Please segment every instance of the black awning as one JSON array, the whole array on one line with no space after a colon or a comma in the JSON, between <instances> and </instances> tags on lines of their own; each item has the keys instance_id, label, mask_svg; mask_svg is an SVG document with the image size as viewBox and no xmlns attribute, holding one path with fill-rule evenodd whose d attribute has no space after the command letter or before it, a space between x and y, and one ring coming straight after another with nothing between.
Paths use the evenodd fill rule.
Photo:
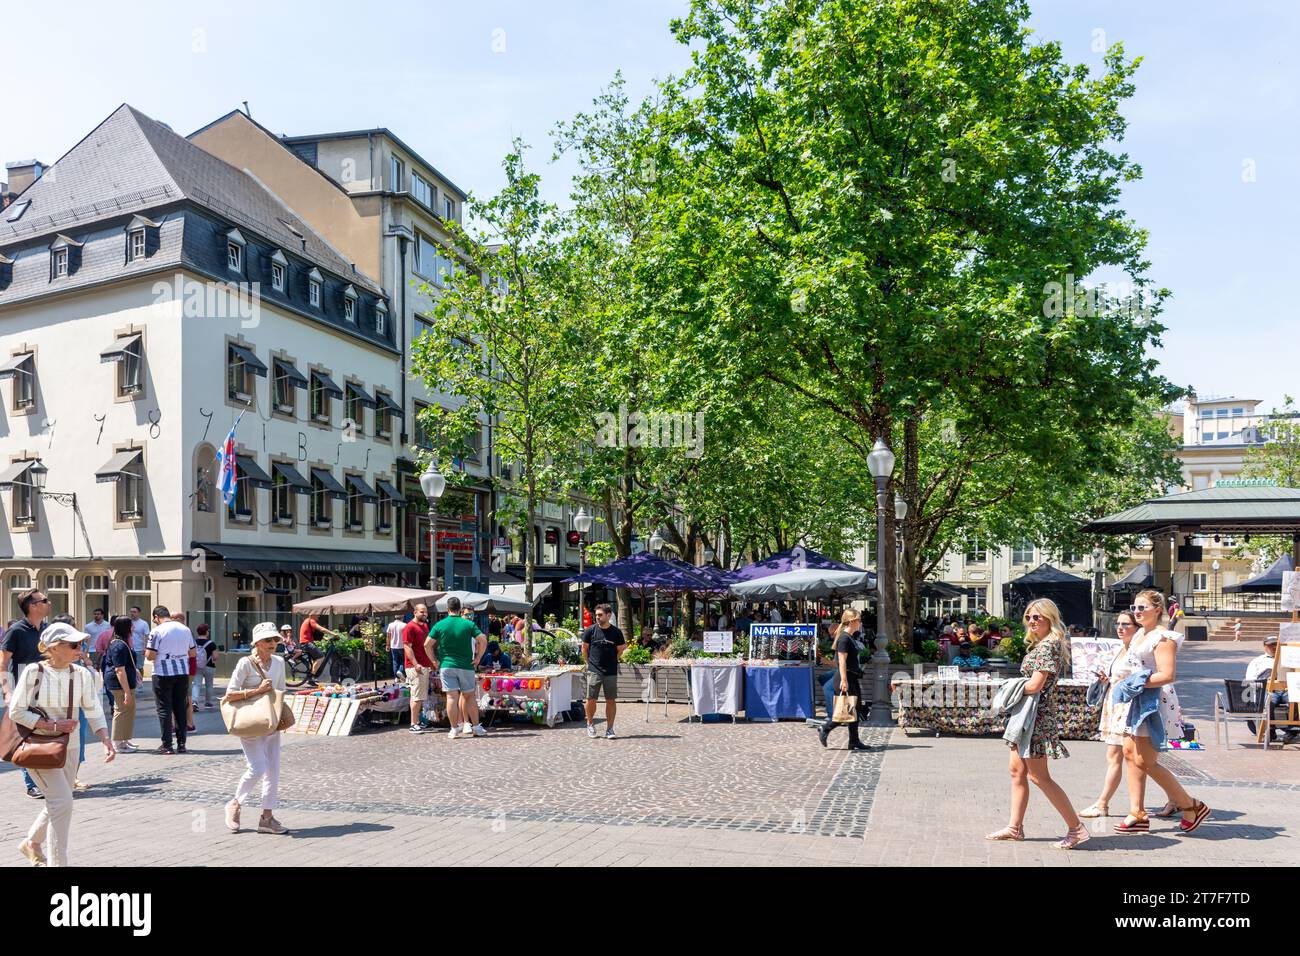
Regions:
<instances>
[{"instance_id":1,"label":"black awning","mask_svg":"<svg viewBox=\"0 0 1300 956\"><path fill-rule=\"evenodd\" d=\"M406 573L418 570L420 566L417 562L397 552L357 551L333 549L292 548L238 544L193 542L192 547L204 549L207 553L222 560L225 572L256 573L332 573L347 574Z\"/></svg>"},{"instance_id":2,"label":"black awning","mask_svg":"<svg viewBox=\"0 0 1300 956\"><path fill-rule=\"evenodd\" d=\"M313 371L312 375L318 382L328 396L335 398L343 398L343 392L328 374L320 371Z\"/></svg>"},{"instance_id":3,"label":"black awning","mask_svg":"<svg viewBox=\"0 0 1300 956\"><path fill-rule=\"evenodd\" d=\"M332 496L338 498L345 498L349 495L346 490L334 477L330 470L319 468L311 468L311 477L320 482L326 491Z\"/></svg>"},{"instance_id":4,"label":"black awning","mask_svg":"<svg viewBox=\"0 0 1300 956\"><path fill-rule=\"evenodd\" d=\"M138 355L138 347L141 340L141 334L137 333L117 338L113 345L100 352L100 363L109 363L122 361L130 350Z\"/></svg>"},{"instance_id":5,"label":"black awning","mask_svg":"<svg viewBox=\"0 0 1300 956\"><path fill-rule=\"evenodd\" d=\"M378 401L392 416L404 419L404 413L401 407L391 396L386 393L378 392L377 397Z\"/></svg>"},{"instance_id":6,"label":"black awning","mask_svg":"<svg viewBox=\"0 0 1300 956\"><path fill-rule=\"evenodd\" d=\"M250 456L237 455L238 478L249 482L255 488L269 488L272 484L272 479Z\"/></svg>"},{"instance_id":7,"label":"black awning","mask_svg":"<svg viewBox=\"0 0 1300 956\"><path fill-rule=\"evenodd\" d=\"M350 399L354 399L364 406L370 408L375 408L377 404L376 400L371 396L365 390L359 383L348 382L346 387Z\"/></svg>"},{"instance_id":8,"label":"black awning","mask_svg":"<svg viewBox=\"0 0 1300 956\"><path fill-rule=\"evenodd\" d=\"M307 378L289 361L282 359L273 359L276 370L277 376L282 376L289 379L293 386L299 388L307 388L309 384Z\"/></svg>"},{"instance_id":9,"label":"black awning","mask_svg":"<svg viewBox=\"0 0 1300 956\"><path fill-rule=\"evenodd\" d=\"M103 467L95 472L96 482L115 482L121 477L128 474L127 469L137 463L143 455L143 448L135 448L116 453Z\"/></svg>"},{"instance_id":10,"label":"black awning","mask_svg":"<svg viewBox=\"0 0 1300 956\"><path fill-rule=\"evenodd\" d=\"M391 499L392 503L399 507L404 507L406 504L405 500L394 486L387 479L377 479L375 484L379 492Z\"/></svg>"},{"instance_id":11,"label":"black awning","mask_svg":"<svg viewBox=\"0 0 1300 956\"><path fill-rule=\"evenodd\" d=\"M287 483L299 494L310 495L312 491L311 483L300 474L293 465L283 462L273 462L272 467L274 472L284 478Z\"/></svg>"},{"instance_id":12,"label":"black awning","mask_svg":"<svg viewBox=\"0 0 1300 956\"><path fill-rule=\"evenodd\" d=\"M23 367L33 360L34 353L28 352L14 356L7 362L0 366L0 379L13 377L19 374L31 374L31 370Z\"/></svg>"},{"instance_id":13,"label":"black awning","mask_svg":"<svg viewBox=\"0 0 1300 956\"><path fill-rule=\"evenodd\" d=\"M0 487L8 487L14 484L31 484L30 480L25 478L27 471L37 463L35 459L14 462L0 474Z\"/></svg>"},{"instance_id":14,"label":"black awning","mask_svg":"<svg viewBox=\"0 0 1300 956\"><path fill-rule=\"evenodd\" d=\"M250 349L234 343L230 343L229 348L236 358L243 363L247 370L258 376L265 377L268 370L266 365L262 363Z\"/></svg>"},{"instance_id":15,"label":"black awning","mask_svg":"<svg viewBox=\"0 0 1300 956\"><path fill-rule=\"evenodd\" d=\"M367 484L361 476L357 475L346 475L346 480L351 490L350 494L354 494L359 496L368 501L372 501L377 500L378 496L374 490Z\"/></svg>"}]
</instances>

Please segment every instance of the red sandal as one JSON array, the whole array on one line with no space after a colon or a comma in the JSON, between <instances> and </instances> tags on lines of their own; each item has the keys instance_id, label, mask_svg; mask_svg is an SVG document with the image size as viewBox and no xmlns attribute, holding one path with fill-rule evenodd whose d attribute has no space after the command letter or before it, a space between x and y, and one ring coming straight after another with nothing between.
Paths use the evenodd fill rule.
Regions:
<instances>
[{"instance_id":1,"label":"red sandal","mask_svg":"<svg viewBox=\"0 0 1300 956\"><path fill-rule=\"evenodd\" d=\"M1139 817L1131 813L1126 816L1124 820L1114 826L1113 830L1118 833L1124 834L1131 833L1144 833L1150 831L1150 821L1146 816Z\"/></svg>"},{"instance_id":2,"label":"red sandal","mask_svg":"<svg viewBox=\"0 0 1300 956\"><path fill-rule=\"evenodd\" d=\"M1179 829L1184 833L1190 833L1197 829L1207 819L1211 812L1211 808L1201 801L1195 800L1192 806L1181 812L1187 812L1196 811L1192 820L1183 819L1179 824Z\"/></svg>"}]
</instances>

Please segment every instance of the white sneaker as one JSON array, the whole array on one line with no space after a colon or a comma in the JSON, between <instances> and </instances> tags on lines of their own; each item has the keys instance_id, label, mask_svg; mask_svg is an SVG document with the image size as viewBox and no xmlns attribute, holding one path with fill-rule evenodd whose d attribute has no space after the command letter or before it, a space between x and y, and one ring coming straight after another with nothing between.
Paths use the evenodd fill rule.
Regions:
<instances>
[{"instance_id":1,"label":"white sneaker","mask_svg":"<svg viewBox=\"0 0 1300 956\"><path fill-rule=\"evenodd\" d=\"M587 737L594 739L597 737L597 732L595 726L588 723L587 728Z\"/></svg>"},{"instance_id":2,"label":"white sneaker","mask_svg":"<svg viewBox=\"0 0 1300 956\"><path fill-rule=\"evenodd\" d=\"M448 737L450 740L454 740L458 739L458 735L457 728L453 726L448 733Z\"/></svg>"},{"instance_id":3,"label":"white sneaker","mask_svg":"<svg viewBox=\"0 0 1300 956\"><path fill-rule=\"evenodd\" d=\"M487 735L486 729L480 724L476 724L471 728L471 732L474 737L482 737Z\"/></svg>"},{"instance_id":4,"label":"white sneaker","mask_svg":"<svg viewBox=\"0 0 1300 956\"><path fill-rule=\"evenodd\" d=\"M465 722L460 729L460 736L473 736L473 726L470 722Z\"/></svg>"},{"instance_id":5,"label":"white sneaker","mask_svg":"<svg viewBox=\"0 0 1300 956\"><path fill-rule=\"evenodd\" d=\"M604 735L605 739L616 739L616 735L613 729L607 729Z\"/></svg>"},{"instance_id":6,"label":"white sneaker","mask_svg":"<svg viewBox=\"0 0 1300 956\"><path fill-rule=\"evenodd\" d=\"M139 748L130 742L125 741L121 742L114 742L114 750L119 753L135 753L139 752Z\"/></svg>"}]
</instances>

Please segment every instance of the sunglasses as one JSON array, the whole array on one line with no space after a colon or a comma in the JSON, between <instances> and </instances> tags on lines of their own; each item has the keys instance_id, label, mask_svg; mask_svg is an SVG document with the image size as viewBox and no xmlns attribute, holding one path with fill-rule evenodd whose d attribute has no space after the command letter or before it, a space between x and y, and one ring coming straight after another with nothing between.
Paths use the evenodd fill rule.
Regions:
<instances>
[{"instance_id":1,"label":"sunglasses","mask_svg":"<svg viewBox=\"0 0 1300 956\"><path fill-rule=\"evenodd\" d=\"M1130 628L1136 626L1131 622L1116 622L1116 628Z\"/></svg>"},{"instance_id":2,"label":"sunglasses","mask_svg":"<svg viewBox=\"0 0 1300 956\"><path fill-rule=\"evenodd\" d=\"M1133 612L1138 613L1153 609L1155 608L1144 605L1132 605L1129 610Z\"/></svg>"},{"instance_id":3,"label":"sunglasses","mask_svg":"<svg viewBox=\"0 0 1300 956\"><path fill-rule=\"evenodd\" d=\"M1042 615L1033 614L1025 616L1025 620L1030 623L1035 623L1039 621L1044 621L1048 619Z\"/></svg>"}]
</instances>

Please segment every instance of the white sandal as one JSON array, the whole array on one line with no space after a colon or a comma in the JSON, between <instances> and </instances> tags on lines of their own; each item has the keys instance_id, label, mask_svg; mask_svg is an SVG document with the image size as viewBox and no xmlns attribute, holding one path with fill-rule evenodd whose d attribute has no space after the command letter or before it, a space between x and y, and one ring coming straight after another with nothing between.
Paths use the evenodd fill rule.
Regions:
<instances>
[{"instance_id":1,"label":"white sandal","mask_svg":"<svg viewBox=\"0 0 1300 956\"><path fill-rule=\"evenodd\" d=\"M1110 816L1107 803L1098 802L1077 813L1080 818L1090 819Z\"/></svg>"}]
</instances>

